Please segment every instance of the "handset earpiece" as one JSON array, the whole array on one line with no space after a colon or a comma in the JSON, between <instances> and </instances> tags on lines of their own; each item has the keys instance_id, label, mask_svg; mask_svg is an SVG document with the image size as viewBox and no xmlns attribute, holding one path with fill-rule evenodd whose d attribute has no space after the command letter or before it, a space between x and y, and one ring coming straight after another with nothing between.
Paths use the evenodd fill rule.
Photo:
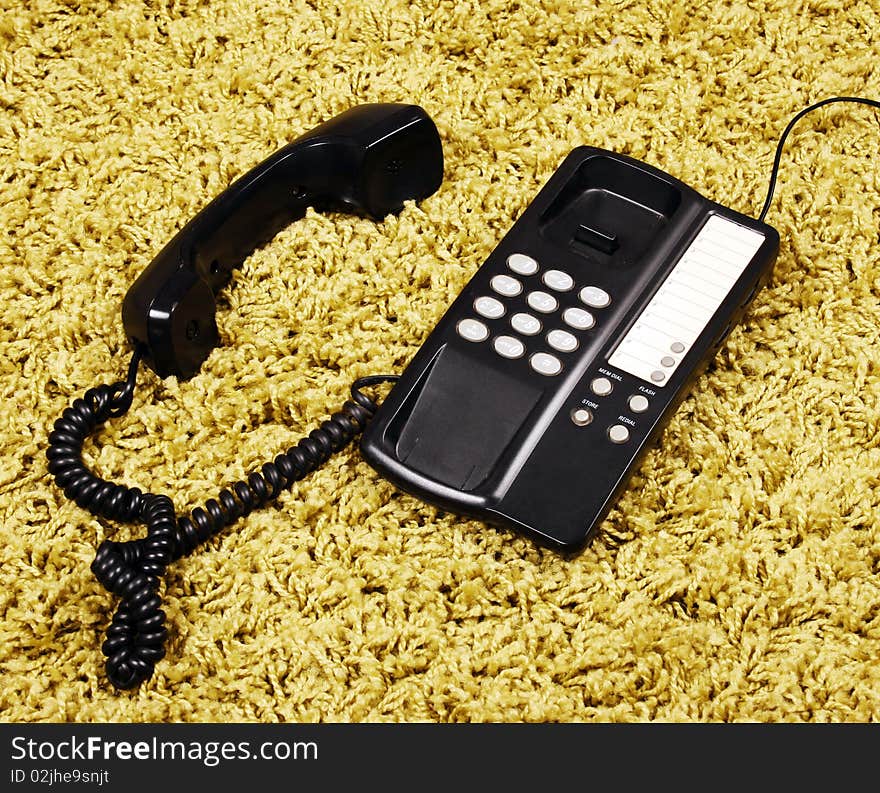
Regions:
<instances>
[{"instance_id":1,"label":"handset earpiece","mask_svg":"<svg viewBox=\"0 0 880 793\"><path fill-rule=\"evenodd\" d=\"M405 201L422 199L437 191L443 176L442 145L435 124L423 109L415 105L377 103L356 106L311 130L261 162L214 199L179 231L130 287L123 301L122 314L126 336L144 351L144 361L161 377L173 375L185 379L194 375L218 341L215 313L215 295L230 279L232 270L291 222L304 216L307 208L364 214L378 220L401 210Z\"/></svg>"}]
</instances>

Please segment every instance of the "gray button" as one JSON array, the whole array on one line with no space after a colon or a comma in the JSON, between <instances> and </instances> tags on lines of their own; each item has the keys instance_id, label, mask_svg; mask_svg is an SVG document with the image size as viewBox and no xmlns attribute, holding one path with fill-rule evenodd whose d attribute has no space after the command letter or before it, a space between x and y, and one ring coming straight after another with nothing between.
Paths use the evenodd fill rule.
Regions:
<instances>
[{"instance_id":1,"label":"gray button","mask_svg":"<svg viewBox=\"0 0 880 793\"><path fill-rule=\"evenodd\" d=\"M498 300L489 296L481 296L475 300L474 305L475 311L482 316L491 319L496 319L502 317L505 313L504 305Z\"/></svg>"},{"instance_id":2,"label":"gray button","mask_svg":"<svg viewBox=\"0 0 880 793\"><path fill-rule=\"evenodd\" d=\"M595 319L591 313L583 309L575 307L565 309L562 316L564 322L571 327L578 330L586 330L592 328L595 323Z\"/></svg>"},{"instance_id":3,"label":"gray button","mask_svg":"<svg viewBox=\"0 0 880 793\"><path fill-rule=\"evenodd\" d=\"M559 270L552 269L545 272L543 276L543 281L547 286L556 291L569 291L574 285L574 280L569 274Z\"/></svg>"},{"instance_id":4,"label":"gray button","mask_svg":"<svg viewBox=\"0 0 880 793\"><path fill-rule=\"evenodd\" d=\"M530 364L535 371L541 374L549 376L557 375L562 369L562 365L558 358L552 355L545 353L536 353L530 360Z\"/></svg>"},{"instance_id":5,"label":"gray button","mask_svg":"<svg viewBox=\"0 0 880 793\"><path fill-rule=\"evenodd\" d=\"M592 411L586 408L576 408L571 413L571 421L578 426L585 426L591 423L593 419Z\"/></svg>"},{"instance_id":6,"label":"gray button","mask_svg":"<svg viewBox=\"0 0 880 793\"><path fill-rule=\"evenodd\" d=\"M578 348L578 342L576 337L570 333L566 331L558 329L554 329L547 334L547 341L549 345L558 351L563 352L571 352Z\"/></svg>"},{"instance_id":7,"label":"gray button","mask_svg":"<svg viewBox=\"0 0 880 793\"><path fill-rule=\"evenodd\" d=\"M661 360L661 364L665 367L669 368L675 366L675 359L670 356L664 356Z\"/></svg>"},{"instance_id":8,"label":"gray button","mask_svg":"<svg viewBox=\"0 0 880 793\"><path fill-rule=\"evenodd\" d=\"M670 348L672 352L678 354L682 353L685 349L685 345L683 343L676 341L671 344Z\"/></svg>"},{"instance_id":9,"label":"gray button","mask_svg":"<svg viewBox=\"0 0 880 793\"><path fill-rule=\"evenodd\" d=\"M613 385L609 379L604 377L597 377L591 383L591 390L596 394L600 396L605 396L611 393L613 389Z\"/></svg>"},{"instance_id":10,"label":"gray button","mask_svg":"<svg viewBox=\"0 0 880 793\"><path fill-rule=\"evenodd\" d=\"M468 318L460 321L457 325L456 330L461 337L469 341L476 342L481 342L488 338L489 331L485 324L477 320Z\"/></svg>"},{"instance_id":11,"label":"gray button","mask_svg":"<svg viewBox=\"0 0 880 793\"><path fill-rule=\"evenodd\" d=\"M515 330L524 335L531 336L535 335L540 332L542 326L540 321L535 317L526 313L517 313L511 317L511 325Z\"/></svg>"},{"instance_id":12,"label":"gray button","mask_svg":"<svg viewBox=\"0 0 880 793\"><path fill-rule=\"evenodd\" d=\"M545 292L540 291L530 292L527 298L528 305L533 309L542 313L549 313L555 311L558 306L556 298Z\"/></svg>"},{"instance_id":13,"label":"gray button","mask_svg":"<svg viewBox=\"0 0 880 793\"><path fill-rule=\"evenodd\" d=\"M595 286L586 286L580 291L579 296L582 302L594 308L603 308L608 306L611 301L610 295L604 290Z\"/></svg>"},{"instance_id":14,"label":"gray button","mask_svg":"<svg viewBox=\"0 0 880 793\"><path fill-rule=\"evenodd\" d=\"M649 401L644 395L638 394L637 395L633 395L629 398L628 403L630 410L636 413L641 413L646 411L649 406Z\"/></svg>"},{"instance_id":15,"label":"gray button","mask_svg":"<svg viewBox=\"0 0 880 793\"><path fill-rule=\"evenodd\" d=\"M516 279L507 275L496 275L491 279L490 284L494 291L506 297L512 297L518 295L522 290L522 284Z\"/></svg>"},{"instance_id":16,"label":"gray button","mask_svg":"<svg viewBox=\"0 0 880 793\"><path fill-rule=\"evenodd\" d=\"M507 262L508 267L513 271L521 275L533 275L538 271L539 267L537 261L530 256L520 253L514 253L508 257Z\"/></svg>"},{"instance_id":17,"label":"gray button","mask_svg":"<svg viewBox=\"0 0 880 793\"><path fill-rule=\"evenodd\" d=\"M498 354L509 359L515 359L520 357L525 353L525 348L522 342L517 338L505 335L494 338L493 347Z\"/></svg>"},{"instance_id":18,"label":"gray button","mask_svg":"<svg viewBox=\"0 0 880 793\"><path fill-rule=\"evenodd\" d=\"M608 436L611 441L617 444L625 443L630 438L630 432L628 428L621 424L615 424L608 429Z\"/></svg>"},{"instance_id":19,"label":"gray button","mask_svg":"<svg viewBox=\"0 0 880 793\"><path fill-rule=\"evenodd\" d=\"M654 370L651 374L651 380L655 382L661 382L665 379L666 375L663 371L659 370Z\"/></svg>"}]
</instances>

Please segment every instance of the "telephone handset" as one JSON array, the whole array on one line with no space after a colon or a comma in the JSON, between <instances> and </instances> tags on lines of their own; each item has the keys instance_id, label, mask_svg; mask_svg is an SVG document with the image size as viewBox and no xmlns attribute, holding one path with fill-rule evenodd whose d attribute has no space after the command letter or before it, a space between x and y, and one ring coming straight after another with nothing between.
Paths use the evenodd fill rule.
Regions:
<instances>
[{"instance_id":1,"label":"telephone handset","mask_svg":"<svg viewBox=\"0 0 880 793\"><path fill-rule=\"evenodd\" d=\"M120 599L102 647L108 679L119 689L133 688L151 676L164 651L167 630L158 590L166 567L317 468L361 432L378 406L362 389L397 376L365 377L352 384L351 399L300 442L183 516L178 516L170 497L103 480L86 466L81 455L85 439L109 418L123 414L131 406L138 368L142 360L160 376L192 377L217 342L214 296L244 259L291 221L303 216L307 208L364 214L378 220L401 210L406 200L421 200L436 191L443 177L443 152L437 128L422 107L403 104L369 104L352 108L287 145L232 184L197 215L167 244L129 289L122 310L125 332L135 348L125 381L93 387L63 412L49 436L48 469L67 497L94 514L116 521L145 523L146 537L126 542L103 541L90 568L104 587Z\"/></svg>"},{"instance_id":2,"label":"telephone handset","mask_svg":"<svg viewBox=\"0 0 880 793\"><path fill-rule=\"evenodd\" d=\"M360 434L363 457L383 476L421 499L525 534L562 553L580 550L610 509L636 465L770 273L780 244L776 230L763 222L771 202L783 146L794 124L805 114L831 102L853 102L880 108L878 100L836 96L808 106L792 119L779 140L765 204L756 220L711 201L661 170L613 152L585 146L572 151L449 308L402 375L379 375L357 379L344 406L293 447L180 518L169 497L102 480L82 460L83 442L101 423L129 409L141 359L160 376L192 377L217 341L214 296L245 257L311 206L381 218L433 193L442 180L443 153L436 127L424 110L414 105L376 104L353 108L301 137L243 176L188 223L133 284L123 302L123 322L134 349L126 380L92 388L65 410L49 437L49 470L68 498L102 518L145 523L146 537L128 542L103 541L91 566L98 580L121 600L102 647L109 679L118 688L132 688L151 676L167 636L158 590L165 567L307 475ZM380 407L362 390L383 381L398 382Z\"/></svg>"},{"instance_id":3,"label":"telephone handset","mask_svg":"<svg viewBox=\"0 0 880 793\"><path fill-rule=\"evenodd\" d=\"M401 210L406 200L421 200L439 189L443 172L442 145L434 123L421 107L402 104L368 104L356 106L306 133L246 173L190 220L153 260L125 294L122 310L124 329L132 344L143 346L145 361L161 377L173 375L186 379L194 375L218 341L215 317L215 295L229 280L233 269L290 223L304 215L307 209L363 214L378 220Z\"/></svg>"}]
</instances>

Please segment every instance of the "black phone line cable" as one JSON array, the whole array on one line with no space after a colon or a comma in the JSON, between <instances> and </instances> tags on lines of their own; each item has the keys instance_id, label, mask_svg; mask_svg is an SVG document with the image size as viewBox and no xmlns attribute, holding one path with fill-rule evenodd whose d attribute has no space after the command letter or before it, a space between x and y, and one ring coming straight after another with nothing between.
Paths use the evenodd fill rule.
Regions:
<instances>
[{"instance_id":1,"label":"black phone line cable","mask_svg":"<svg viewBox=\"0 0 880 793\"><path fill-rule=\"evenodd\" d=\"M102 645L108 678L117 689L132 689L152 676L156 663L164 657L167 632L159 591L165 568L245 515L276 498L284 490L318 468L361 433L379 406L361 389L398 379L398 375L376 375L358 379L351 385L351 399L294 446L242 479L222 489L219 494L185 516L177 517L172 500L165 494L155 494L102 479L87 468L82 458L83 441L108 419L123 415L131 407L142 350L139 346L133 353L125 381L92 388L66 408L49 435L48 467L65 496L95 515L119 522L144 522L147 536L126 542L103 541L90 568L102 585L121 599Z\"/></svg>"},{"instance_id":2,"label":"black phone line cable","mask_svg":"<svg viewBox=\"0 0 880 793\"><path fill-rule=\"evenodd\" d=\"M810 105L800 111L793 117L784 130L780 138L777 146L767 194L763 207L757 219L763 222L771 205L777 180L780 163L786 139L796 124L803 116L828 104L841 102L861 104L880 109L880 101L861 97L841 96L843 97L830 97Z\"/></svg>"}]
</instances>

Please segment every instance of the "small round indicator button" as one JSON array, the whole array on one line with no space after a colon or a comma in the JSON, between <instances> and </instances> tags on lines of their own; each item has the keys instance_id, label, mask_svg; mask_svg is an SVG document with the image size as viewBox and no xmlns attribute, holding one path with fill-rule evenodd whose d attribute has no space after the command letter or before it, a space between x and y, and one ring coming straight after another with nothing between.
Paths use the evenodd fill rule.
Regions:
<instances>
[{"instance_id":1,"label":"small round indicator button","mask_svg":"<svg viewBox=\"0 0 880 793\"><path fill-rule=\"evenodd\" d=\"M661 364L665 367L670 368L675 365L675 359L670 356L664 356L661 360Z\"/></svg>"},{"instance_id":2,"label":"small round indicator button","mask_svg":"<svg viewBox=\"0 0 880 793\"><path fill-rule=\"evenodd\" d=\"M670 344L670 350L674 353L679 354L685 351L685 345L682 343L677 341Z\"/></svg>"}]
</instances>

